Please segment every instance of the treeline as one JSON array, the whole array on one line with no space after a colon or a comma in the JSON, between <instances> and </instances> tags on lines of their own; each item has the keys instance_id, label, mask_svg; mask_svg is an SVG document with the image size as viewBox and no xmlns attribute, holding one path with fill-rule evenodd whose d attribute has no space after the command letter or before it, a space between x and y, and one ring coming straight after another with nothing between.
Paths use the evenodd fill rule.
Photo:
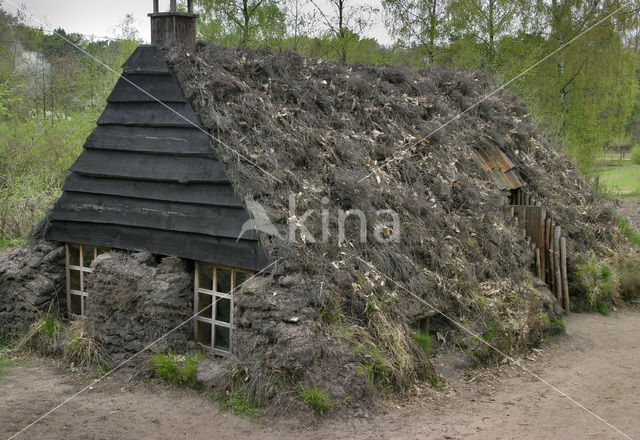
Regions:
<instances>
[{"instance_id":1,"label":"treeline","mask_svg":"<svg viewBox=\"0 0 640 440\"><path fill-rule=\"evenodd\" d=\"M440 65L455 68L487 71L501 84L526 71L506 89L526 101L534 118L567 149L567 153L588 174L605 148L625 149L640 142L640 101L638 95L638 52L640 48L639 20L640 0L629 3L617 0L382 0L380 9L352 0L195 0L199 15L199 37L230 47L297 51L305 55L344 62L400 64L418 68ZM53 34L25 25L20 13L15 17L2 10L0 2L0 244L24 234L59 192L67 168L73 163L100 113L122 65L139 42L134 19L129 15L114 28L117 40L94 40L59 29ZM380 45L375 39L363 37L381 19L396 42L389 46ZM561 49L531 70L527 69L556 50Z\"/></svg>"},{"instance_id":2,"label":"treeline","mask_svg":"<svg viewBox=\"0 0 640 440\"><path fill-rule=\"evenodd\" d=\"M20 17L15 17L0 8L0 248L24 237L32 226L59 194L66 172L81 151L84 142L104 107L106 99L118 76L76 48L74 44L116 72L138 44L130 26L131 16L118 26L125 34L117 41L93 41L76 34L68 34L61 28L52 35L24 24Z\"/></svg>"},{"instance_id":3,"label":"treeline","mask_svg":"<svg viewBox=\"0 0 640 440\"><path fill-rule=\"evenodd\" d=\"M640 142L638 87L639 16L640 2L586 0L382 0L382 11L350 0L194 0L200 11L199 36L229 46L298 51L311 56L351 62L402 64L417 68L440 65L456 68L487 71L501 82L507 82L556 50L562 49L511 84L508 90L524 99L541 126L558 139L582 170L589 174L603 149L611 146L625 148ZM383 47L373 39L360 37L376 20L383 20L388 31L396 40L392 47Z\"/></svg>"}]
</instances>

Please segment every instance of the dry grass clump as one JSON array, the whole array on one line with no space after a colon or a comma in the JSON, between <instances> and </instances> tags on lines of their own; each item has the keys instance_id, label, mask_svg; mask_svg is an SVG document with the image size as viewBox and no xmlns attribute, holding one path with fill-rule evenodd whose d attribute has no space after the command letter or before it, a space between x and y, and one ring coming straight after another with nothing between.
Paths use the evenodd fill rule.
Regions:
<instances>
[{"instance_id":1,"label":"dry grass clump","mask_svg":"<svg viewBox=\"0 0 640 440\"><path fill-rule=\"evenodd\" d=\"M105 362L104 349L98 342L89 337L85 329L85 319L78 319L65 323L49 316L43 316L31 325L27 331L17 342L14 348L16 351L36 353L47 356L58 356L69 362L73 368L90 369L98 367L103 369Z\"/></svg>"},{"instance_id":2,"label":"dry grass clump","mask_svg":"<svg viewBox=\"0 0 640 440\"><path fill-rule=\"evenodd\" d=\"M59 342L62 336L63 324L55 318L47 316L43 316L31 325L23 336L17 342L14 348L17 351L25 351L34 352L46 355L54 355L59 353Z\"/></svg>"},{"instance_id":3,"label":"dry grass clump","mask_svg":"<svg viewBox=\"0 0 640 440\"><path fill-rule=\"evenodd\" d=\"M68 323L66 335L62 348L63 357L77 368L84 368L103 367L105 364L105 359L104 350L101 344L91 338L85 330L85 323L84 319L79 319Z\"/></svg>"}]
</instances>

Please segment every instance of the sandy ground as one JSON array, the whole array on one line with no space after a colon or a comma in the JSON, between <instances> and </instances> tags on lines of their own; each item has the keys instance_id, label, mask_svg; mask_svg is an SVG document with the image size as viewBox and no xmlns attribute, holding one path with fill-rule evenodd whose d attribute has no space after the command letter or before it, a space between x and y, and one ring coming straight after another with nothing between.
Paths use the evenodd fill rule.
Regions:
<instances>
[{"instance_id":1,"label":"sandy ground","mask_svg":"<svg viewBox=\"0 0 640 440\"><path fill-rule=\"evenodd\" d=\"M442 393L430 390L413 399L389 404L375 415L361 414L357 417L335 415L329 418L264 418L252 420L219 411L216 403L192 391L171 389L152 384L134 385L123 382L122 378L109 380L68 403L18 437L26 439L233 439L254 438L280 440L288 438L323 439L567 439L620 439L624 437L538 380L513 365L503 364L497 369L470 371L453 380ZM567 334L539 353L534 352L522 360L524 365L593 411L633 439L640 438L640 311L619 311L608 317L576 313L567 320ZM79 384L54 369L47 360L28 359L12 364L0 379L0 438L7 438L81 388Z\"/></svg>"},{"instance_id":2,"label":"sandy ground","mask_svg":"<svg viewBox=\"0 0 640 440\"><path fill-rule=\"evenodd\" d=\"M620 214L627 219L632 226L637 230L640 231L640 198L626 198L622 199L618 199L621 205L617 209Z\"/></svg>"}]
</instances>

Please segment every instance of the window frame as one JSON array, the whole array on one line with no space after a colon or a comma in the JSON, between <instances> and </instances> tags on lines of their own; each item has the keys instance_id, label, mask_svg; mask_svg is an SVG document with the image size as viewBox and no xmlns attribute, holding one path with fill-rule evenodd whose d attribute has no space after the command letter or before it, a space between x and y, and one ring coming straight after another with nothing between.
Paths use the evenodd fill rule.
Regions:
<instances>
[{"instance_id":1,"label":"window frame","mask_svg":"<svg viewBox=\"0 0 640 440\"><path fill-rule=\"evenodd\" d=\"M194 273L194 337L197 343L209 348L214 352L223 356L228 355L233 352L233 334L235 329L234 320L234 295L236 288L236 273L242 273L251 276L253 272L243 269L235 267L201 261L196 261ZM217 304L222 299L229 299L229 322L220 321L216 319L217 315ZM229 334L228 339L228 350L216 347L216 327L224 328L228 329ZM229 292L221 292L217 290L218 286L218 270L226 270L230 272ZM198 327L199 322L205 323L211 325L210 344L199 341ZM203 266L211 269L211 290L200 286L200 273ZM205 316L200 315L204 311L200 309L200 294L211 296L211 302Z\"/></svg>"},{"instance_id":2,"label":"window frame","mask_svg":"<svg viewBox=\"0 0 640 440\"><path fill-rule=\"evenodd\" d=\"M93 256L90 264L102 253L109 249L91 245L85 245L74 243L65 243L65 266L66 282L67 304L67 311L70 316L77 317L85 316L85 303L89 295L85 288L85 276L93 272L93 269L89 266L84 264L84 253L86 247L92 250ZM71 288L71 275L72 271L78 272L80 276L80 290ZM74 313L72 309L72 295L80 297L80 314ZM79 252L78 259L79 265L71 265L71 248L75 248L75 252Z\"/></svg>"}]
</instances>

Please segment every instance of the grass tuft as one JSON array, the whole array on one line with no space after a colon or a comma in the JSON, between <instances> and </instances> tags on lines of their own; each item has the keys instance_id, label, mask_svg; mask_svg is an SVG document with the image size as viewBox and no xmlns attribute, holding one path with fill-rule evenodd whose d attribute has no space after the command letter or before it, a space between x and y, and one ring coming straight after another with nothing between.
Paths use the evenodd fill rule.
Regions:
<instances>
[{"instance_id":1,"label":"grass tuft","mask_svg":"<svg viewBox=\"0 0 640 440\"><path fill-rule=\"evenodd\" d=\"M330 399L325 393L324 391L315 386L313 387L303 387L297 390L302 401L306 403L313 411L320 415L324 415L328 412L335 406L335 402Z\"/></svg>"},{"instance_id":2,"label":"grass tuft","mask_svg":"<svg viewBox=\"0 0 640 440\"><path fill-rule=\"evenodd\" d=\"M617 222L619 227L626 238L633 243L638 246L640 246L640 234L632 228L626 219L620 215L616 215Z\"/></svg>"},{"instance_id":3,"label":"grass tuft","mask_svg":"<svg viewBox=\"0 0 640 440\"><path fill-rule=\"evenodd\" d=\"M388 363L383 354L378 348L371 346L369 349L369 353L365 356L368 361L368 364L361 364L359 368L359 374L369 383L378 387L382 387L389 382L390 370ZM364 345L361 345L356 348L356 353L360 354L364 349Z\"/></svg>"},{"instance_id":4,"label":"grass tuft","mask_svg":"<svg viewBox=\"0 0 640 440\"><path fill-rule=\"evenodd\" d=\"M84 321L80 319L71 322L69 325L69 332L62 348L64 358L73 363L76 368L88 368L99 367L104 368L105 364L104 350L102 345L89 336L84 329Z\"/></svg>"},{"instance_id":5,"label":"grass tuft","mask_svg":"<svg viewBox=\"0 0 640 440\"><path fill-rule=\"evenodd\" d=\"M154 369L156 376L170 383L192 386L197 385L197 379L198 365L202 357L201 354L180 356L170 351L163 353L156 353L152 356L151 363Z\"/></svg>"},{"instance_id":6,"label":"grass tuft","mask_svg":"<svg viewBox=\"0 0 640 440\"><path fill-rule=\"evenodd\" d=\"M411 335L412 339L417 343L424 352L424 353L428 355L432 352L433 348L433 342L432 337L428 334L424 333L420 331L414 331Z\"/></svg>"},{"instance_id":7,"label":"grass tuft","mask_svg":"<svg viewBox=\"0 0 640 440\"><path fill-rule=\"evenodd\" d=\"M263 405L259 403L252 401L246 392L238 391L228 392L211 393L210 396L220 404L221 408L232 411L236 415L242 415L254 418L261 416Z\"/></svg>"},{"instance_id":8,"label":"grass tuft","mask_svg":"<svg viewBox=\"0 0 640 440\"><path fill-rule=\"evenodd\" d=\"M608 316L610 313L609 307L607 303L603 301L598 301L596 304L596 308L598 312L605 316Z\"/></svg>"},{"instance_id":9,"label":"grass tuft","mask_svg":"<svg viewBox=\"0 0 640 440\"><path fill-rule=\"evenodd\" d=\"M562 318L555 318L552 323L551 326L551 330L556 334L565 332L565 324Z\"/></svg>"}]
</instances>

